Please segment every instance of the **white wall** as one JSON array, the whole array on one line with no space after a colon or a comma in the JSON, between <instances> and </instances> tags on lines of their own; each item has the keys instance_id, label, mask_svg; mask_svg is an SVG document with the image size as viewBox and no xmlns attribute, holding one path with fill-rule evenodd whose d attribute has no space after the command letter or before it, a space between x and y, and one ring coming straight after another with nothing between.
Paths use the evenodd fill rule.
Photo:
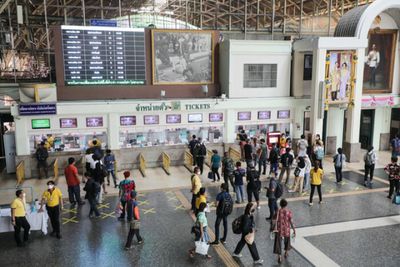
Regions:
<instances>
[{"instance_id":1,"label":"white wall","mask_svg":"<svg viewBox=\"0 0 400 267\"><path fill-rule=\"evenodd\" d=\"M383 107L381 108L376 108L375 111L374 125L373 136L373 145L375 149L375 150L379 150L380 146L380 135L390 133L391 115L391 108L389 107Z\"/></svg>"}]
</instances>

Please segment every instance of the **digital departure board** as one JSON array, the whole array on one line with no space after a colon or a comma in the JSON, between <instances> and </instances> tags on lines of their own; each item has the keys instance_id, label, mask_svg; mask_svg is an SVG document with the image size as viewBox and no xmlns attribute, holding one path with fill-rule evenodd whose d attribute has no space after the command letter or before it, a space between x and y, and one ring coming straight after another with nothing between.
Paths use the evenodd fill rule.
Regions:
<instances>
[{"instance_id":1,"label":"digital departure board","mask_svg":"<svg viewBox=\"0 0 400 267\"><path fill-rule=\"evenodd\" d=\"M65 85L138 85L145 84L146 75L145 66L145 44L144 29L133 29L123 28L101 27L61 26L62 36L62 50L64 62L64 77Z\"/></svg>"}]
</instances>

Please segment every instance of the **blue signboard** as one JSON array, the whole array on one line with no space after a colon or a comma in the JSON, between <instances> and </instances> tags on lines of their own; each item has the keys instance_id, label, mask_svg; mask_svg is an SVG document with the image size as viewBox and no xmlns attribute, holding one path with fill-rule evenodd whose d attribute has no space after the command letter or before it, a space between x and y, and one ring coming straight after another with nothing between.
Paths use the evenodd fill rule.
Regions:
<instances>
[{"instance_id":1,"label":"blue signboard","mask_svg":"<svg viewBox=\"0 0 400 267\"><path fill-rule=\"evenodd\" d=\"M57 114L57 110L56 105L55 103L47 103L45 104L20 104L19 107L19 115L50 115Z\"/></svg>"},{"instance_id":2,"label":"blue signboard","mask_svg":"<svg viewBox=\"0 0 400 267\"><path fill-rule=\"evenodd\" d=\"M90 25L93 26L112 27L117 27L117 21L113 20L97 19L91 19L90 21Z\"/></svg>"}]
</instances>

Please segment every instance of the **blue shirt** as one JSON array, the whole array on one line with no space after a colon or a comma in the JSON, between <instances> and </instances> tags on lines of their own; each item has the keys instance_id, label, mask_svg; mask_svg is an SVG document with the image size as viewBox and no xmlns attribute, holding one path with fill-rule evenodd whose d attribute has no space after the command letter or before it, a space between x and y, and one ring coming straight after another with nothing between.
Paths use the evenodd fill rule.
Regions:
<instances>
[{"instance_id":1,"label":"blue shirt","mask_svg":"<svg viewBox=\"0 0 400 267\"><path fill-rule=\"evenodd\" d=\"M244 184L243 182L243 178L246 174L245 170L241 168L239 168L235 170L233 174L234 174L235 179L234 182L235 186L239 186Z\"/></svg>"},{"instance_id":2,"label":"blue shirt","mask_svg":"<svg viewBox=\"0 0 400 267\"><path fill-rule=\"evenodd\" d=\"M219 168L221 163L221 158L218 154L214 154L213 156L212 154L211 161L212 168Z\"/></svg>"},{"instance_id":3,"label":"blue shirt","mask_svg":"<svg viewBox=\"0 0 400 267\"><path fill-rule=\"evenodd\" d=\"M114 164L115 158L113 154L107 154L104 158L104 160L105 166L108 171L114 170Z\"/></svg>"},{"instance_id":4,"label":"blue shirt","mask_svg":"<svg viewBox=\"0 0 400 267\"><path fill-rule=\"evenodd\" d=\"M230 193L224 191L219 193L218 194L216 197L216 201L217 201L219 202L224 200L226 196L227 195Z\"/></svg>"}]
</instances>

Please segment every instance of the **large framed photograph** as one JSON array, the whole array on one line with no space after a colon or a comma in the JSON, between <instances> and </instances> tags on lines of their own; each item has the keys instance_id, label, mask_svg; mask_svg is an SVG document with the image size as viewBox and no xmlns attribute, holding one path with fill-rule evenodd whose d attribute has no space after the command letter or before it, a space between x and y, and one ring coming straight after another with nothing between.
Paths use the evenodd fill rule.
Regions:
<instances>
[{"instance_id":1,"label":"large framed photograph","mask_svg":"<svg viewBox=\"0 0 400 267\"><path fill-rule=\"evenodd\" d=\"M189 30L158 30L152 30L152 56L153 84L209 84L214 82L214 56L213 35L213 31Z\"/></svg>"},{"instance_id":2,"label":"large framed photograph","mask_svg":"<svg viewBox=\"0 0 400 267\"><path fill-rule=\"evenodd\" d=\"M352 98L352 91L354 87L355 64L353 58L355 54L355 51L328 51L326 58L326 72L325 76L326 98L326 102L328 105L333 104L347 104L351 102Z\"/></svg>"},{"instance_id":3,"label":"large framed photograph","mask_svg":"<svg viewBox=\"0 0 400 267\"><path fill-rule=\"evenodd\" d=\"M364 92L369 93L392 93L392 86L394 65L395 51L397 36L397 30L382 30L373 30L369 32L369 42L368 49L366 49L364 72L363 87Z\"/></svg>"}]
</instances>

